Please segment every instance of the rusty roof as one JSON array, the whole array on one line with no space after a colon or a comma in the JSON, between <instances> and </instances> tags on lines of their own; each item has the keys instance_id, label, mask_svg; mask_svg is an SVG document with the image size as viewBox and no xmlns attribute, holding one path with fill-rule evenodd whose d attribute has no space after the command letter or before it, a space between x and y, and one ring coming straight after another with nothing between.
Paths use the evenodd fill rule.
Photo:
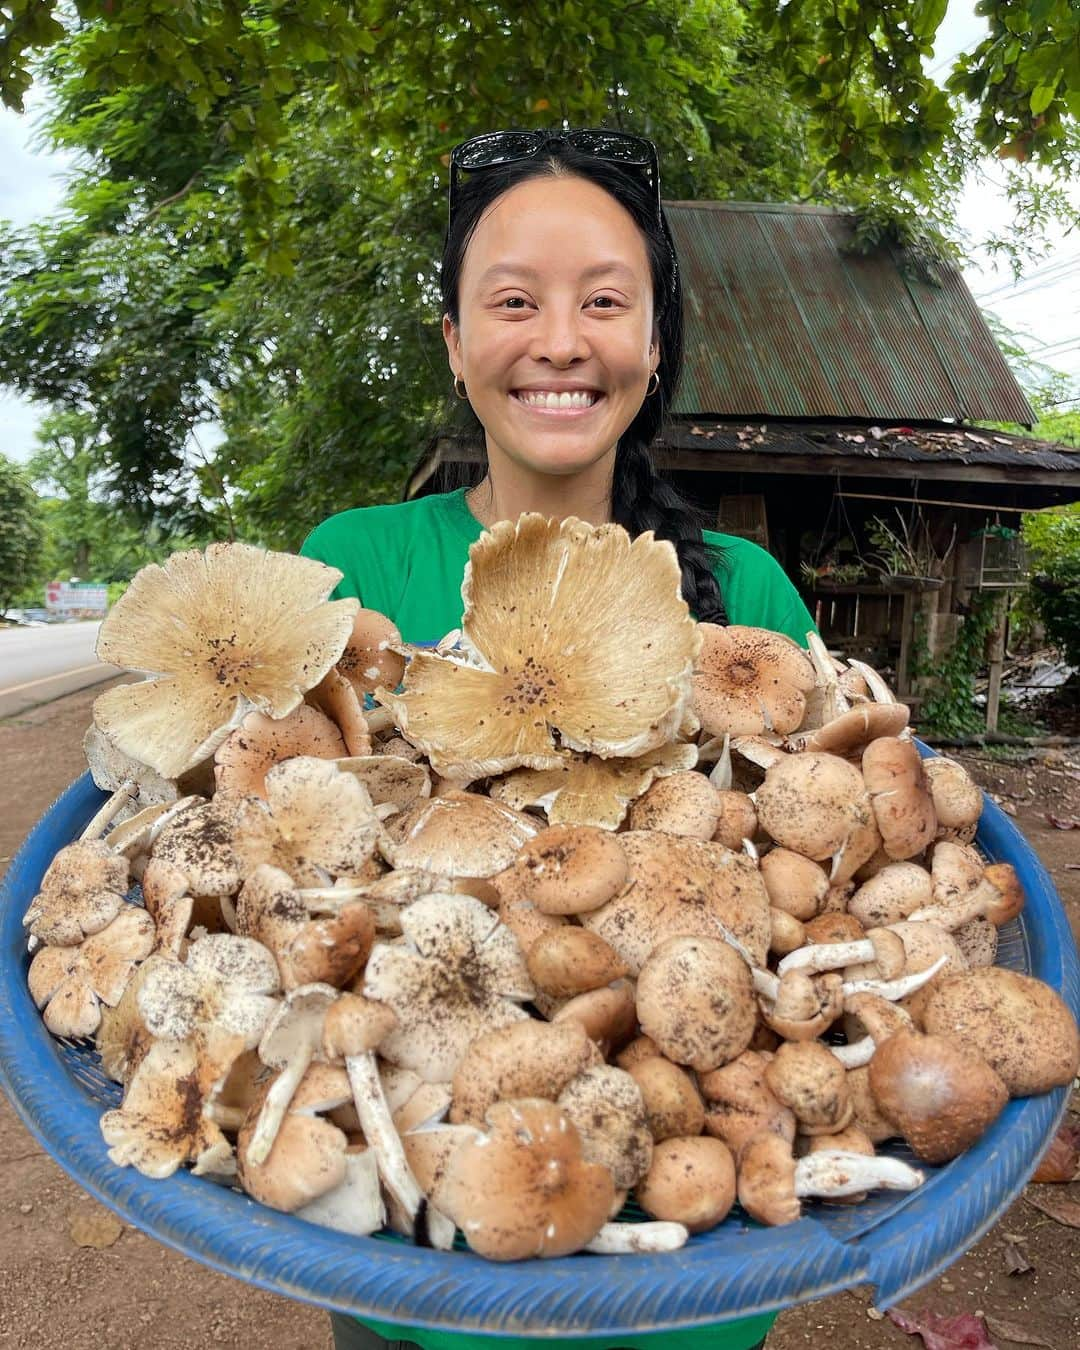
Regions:
<instances>
[{"instance_id":1,"label":"rusty roof","mask_svg":"<svg viewBox=\"0 0 1080 1350\"><path fill-rule=\"evenodd\" d=\"M835 418L872 421L1009 421L1031 426L1035 417L957 268L940 264L937 285L910 274L888 247L863 256L844 251L852 233L851 214L830 208L770 203L665 201L664 207L678 251L684 291L685 349L683 380L671 412L718 417Z\"/></svg>"}]
</instances>

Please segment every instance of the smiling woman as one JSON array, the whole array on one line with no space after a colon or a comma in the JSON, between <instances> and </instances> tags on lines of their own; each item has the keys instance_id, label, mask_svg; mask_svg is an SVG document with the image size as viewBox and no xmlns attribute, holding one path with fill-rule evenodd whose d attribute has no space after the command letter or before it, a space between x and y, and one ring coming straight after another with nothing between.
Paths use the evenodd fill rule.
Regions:
<instances>
[{"instance_id":1,"label":"smiling woman","mask_svg":"<svg viewBox=\"0 0 1080 1350\"><path fill-rule=\"evenodd\" d=\"M444 339L457 398L468 404L466 436L478 453L478 465L440 467L429 495L402 503L341 512L315 527L300 550L343 571L335 596L354 596L391 619L407 642L433 642L461 624L463 575L471 547L487 527L532 511L547 517L621 524L634 538L648 531L673 544L678 558L682 596L696 620L771 628L803 643L814 624L794 587L771 555L748 541L705 530L693 509L655 470L649 454L678 385L682 364L682 302L677 259L661 206L655 147L644 139L598 129L574 131L493 133L458 146L451 157L451 211L441 270ZM713 1328L679 1331L679 1350L743 1350L760 1343L773 1318L765 1316ZM417 1330L396 1344L432 1350L508 1350L531 1341ZM337 1347L382 1347L401 1329L333 1316ZM672 1339L656 1333L618 1339L617 1346L661 1347ZM606 1350L602 1341L560 1342Z\"/></svg>"}]
</instances>

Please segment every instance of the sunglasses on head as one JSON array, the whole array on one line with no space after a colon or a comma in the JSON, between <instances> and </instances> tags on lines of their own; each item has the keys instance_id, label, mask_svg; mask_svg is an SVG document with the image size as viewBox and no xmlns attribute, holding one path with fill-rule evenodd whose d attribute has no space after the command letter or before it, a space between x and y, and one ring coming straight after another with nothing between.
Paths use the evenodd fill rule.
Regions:
<instances>
[{"instance_id":1,"label":"sunglasses on head","mask_svg":"<svg viewBox=\"0 0 1080 1350\"><path fill-rule=\"evenodd\" d=\"M654 192L656 216L664 231L673 261L673 288L677 264L675 250L661 208L659 167L656 147L650 139L625 133L598 128L582 128L570 130L510 130L482 134L455 146L450 157L450 175L448 221L453 219L462 172L474 172L530 158L540 153L552 144L565 143L580 153L643 171Z\"/></svg>"}]
</instances>

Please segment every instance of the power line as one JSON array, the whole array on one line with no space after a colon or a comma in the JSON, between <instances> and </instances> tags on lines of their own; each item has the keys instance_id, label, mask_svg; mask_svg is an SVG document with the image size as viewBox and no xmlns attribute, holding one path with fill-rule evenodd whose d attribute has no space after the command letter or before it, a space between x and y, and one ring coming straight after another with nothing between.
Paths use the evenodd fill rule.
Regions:
<instances>
[{"instance_id":1,"label":"power line","mask_svg":"<svg viewBox=\"0 0 1080 1350\"><path fill-rule=\"evenodd\" d=\"M975 299L981 302L1012 291L1013 295L1023 293L1019 288L1026 288L1032 283L1039 285L1045 284L1048 280L1057 278L1059 274L1067 275L1076 270L1080 270L1080 252L1055 261L1014 282L1005 283L975 295Z\"/></svg>"}]
</instances>

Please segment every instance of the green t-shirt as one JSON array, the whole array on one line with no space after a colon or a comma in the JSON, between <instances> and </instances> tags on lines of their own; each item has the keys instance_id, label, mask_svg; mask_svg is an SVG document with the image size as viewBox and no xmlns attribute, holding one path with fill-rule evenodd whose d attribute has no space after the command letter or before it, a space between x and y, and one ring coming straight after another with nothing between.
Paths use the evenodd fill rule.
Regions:
<instances>
[{"instance_id":1,"label":"green t-shirt","mask_svg":"<svg viewBox=\"0 0 1080 1350\"><path fill-rule=\"evenodd\" d=\"M343 577L334 592L334 598L351 596L394 621L406 642L435 642L460 625L463 611L461 585L470 545L479 538L484 528L467 507L464 488L450 493L430 495L409 502L346 510L315 526L299 552L341 570ZM798 593L778 563L765 549L738 537L703 530L703 540L721 550L715 572L730 622L783 632L804 646L814 623ZM678 1345L680 1350L746 1350L765 1336L776 1315L768 1314L705 1328L620 1337L614 1340L559 1338L559 1350L605 1350L615 1346L646 1350ZM427 1350L532 1350L545 1339L501 1337L430 1331L363 1319L364 1324L388 1340L407 1339Z\"/></svg>"},{"instance_id":2,"label":"green t-shirt","mask_svg":"<svg viewBox=\"0 0 1080 1350\"><path fill-rule=\"evenodd\" d=\"M484 526L469 512L463 488L451 493L430 495L409 502L347 510L326 519L309 534L299 552L338 568L344 575L334 593L335 598L351 596L393 620L406 642L435 642L460 625L462 616L461 584L470 546L479 538ZM805 647L807 634L815 626L799 594L778 563L767 551L745 539L703 530L704 541L721 550L715 571L730 623L767 628L788 635Z\"/></svg>"}]
</instances>

